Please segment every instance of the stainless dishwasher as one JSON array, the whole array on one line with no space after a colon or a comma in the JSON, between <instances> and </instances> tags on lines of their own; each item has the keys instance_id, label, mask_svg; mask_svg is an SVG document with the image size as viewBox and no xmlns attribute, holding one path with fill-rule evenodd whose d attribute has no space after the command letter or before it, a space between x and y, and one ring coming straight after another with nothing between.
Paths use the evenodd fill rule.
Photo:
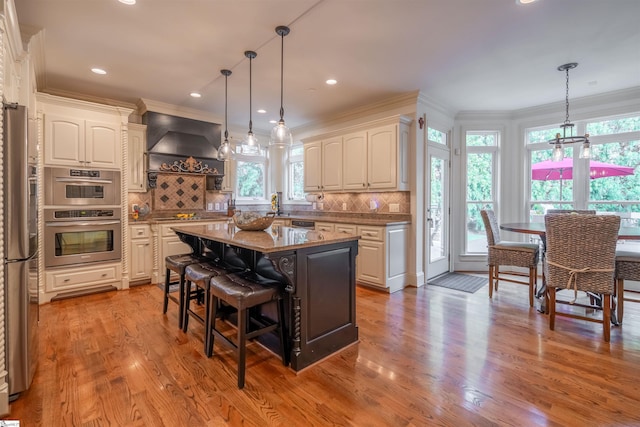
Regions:
<instances>
[{"instance_id":1,"label":"stainless dishwasher","mask_svg":"<svg viewBox=\"0 0 640 427\"><path fill-rule=\"evenodd\" d=\"M305 220L297 220L293 219L295 220L291 220L291 228L296 228L315 229L315 221Z\"/></svg>"}]
</instances>

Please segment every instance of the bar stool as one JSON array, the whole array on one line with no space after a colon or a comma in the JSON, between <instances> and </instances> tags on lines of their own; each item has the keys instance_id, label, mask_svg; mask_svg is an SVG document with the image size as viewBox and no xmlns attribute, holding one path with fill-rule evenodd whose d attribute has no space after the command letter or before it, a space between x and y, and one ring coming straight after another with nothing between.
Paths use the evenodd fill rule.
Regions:
<instances>
[{"instance_id":1,"label":"bar stool","mask_svg":"<svg viewBox=\"0 0 640 427\"><path fill-rule=\"evenodd\" d=\"M617 319L620 324L622 323L624 312L624 301L631 302L640 303L640 298L625 297L624 281L625 279L629 280L640 281L640 253L636 252L617 250L616 255L615 281L616 283L617 309ZM639 294L640 291L632 290L627 290L627 292Z\"/></svg>"},{"instance_id":2,"label":"bar stool","mask_svg":"<svg viewBox=\"0 0 640 427\"><path fill-rule=\"evenodd\" d=\"M167 314L168 305L168 301L171 300L177 304L179 308L178 325L182 330L185 316L184 308L185 288L185 271L187 266L205 261L205 259L201 256L190 254L181 254L179 255L170 255L165 258L165 262L166 270L164 292L163 310L163 314ZM177 298L171 295L169 291L170 285L179 283L179 297ZM179 282L171 282L170 276L172 271L179 275ZM187 297L192 298L190 289Z\"/></svg>"},{"instance_id":3,"label":"bar stool","mask_svg":"<svg viewBox=\"0 0 640 427\"><path fill-rule=\"evenodd\" d=\"M226 267L218 262L211 261L192 264L187 266L185 270L185 289L190 289L192 283L204 293L204 300L205 304L204 311L204 318L198 313L194 311L190 308L190 302L191 298L184 296L185 306L184 311L185 315L182 330L186 333L188 329L188 324L190 316L204 325L209 324L210 306L210 282L211 278L236 271L231 267ZM205 329L204 338L204 351L206 354L209 335Z\"/></svg>"},{"instance_id":4,"label":"bar stool","mask_svg":"<svg viewBox=\"0 0 640 427\"><path fill-rule=\"evenodd\" d=\"M289 360L284 323L284 304L281 293L282 284L280 282L265 278L253 272L244 272L212 277L210 283L211 301L209 305L212 311L209 317L209 322L206 326L206 333L210 334L208 340L207 356L211 357L213 353L214 337L220 338L221 342L234 349L238 362L237 382L239 390L244 387L246 359L246 341L277 329L279 333L281 357L284 365L288 366ZM218 304L220 300L237 310L237 335L235 342L221 333L216 327L216 318L218 314ZM277 301L277 322L262 316L258 319L250 315L251 309L273 301ZM251 325L257 325L257 329L251 330Z\"/></svg>"}]
</instances>

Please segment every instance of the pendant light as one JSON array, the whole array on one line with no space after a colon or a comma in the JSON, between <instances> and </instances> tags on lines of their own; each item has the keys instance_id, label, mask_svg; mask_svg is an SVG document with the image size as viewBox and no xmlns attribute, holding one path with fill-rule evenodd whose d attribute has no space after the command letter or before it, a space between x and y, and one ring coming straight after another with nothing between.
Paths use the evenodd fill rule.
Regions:
<instances>
[{"instance_id":1,"label":"pendant light","mask_svg":"<svg viewBox=\"0 0 640 427\"><path fill-rule=\"evenodd\" d=\"M228 140L227 117L227 82L228 76L232 74L232 70L224 69L220 71L225 77L225 124L224 139L218 151L218 160L223 161L230 160L234 153L232 149Z\"/></svg>"},{"instance_id":2,"label":"pendant light","mask_svg":"<svg viewBox=\"0 0 640 427\"><path fill-rule=\"evenodd\" d=\"M281 37L281 96L280 119L276 126L272 129L269 144L270 146L285 147L292 145L293 141L290 129L285 124L284 118L283 97L283 72L284 40L284 36L289 35L290 29L285 26L278 26L275 30L277 34Z\"/></svg>"},{"instance_id":3,"label":"pendant light","mask_svg":"<svg viewBox=\"0 0 640 427\"><path fill-rule=\"evenodd\" d=\"M243 141L243 145L247 146L251 152L256 152L258 149L258 139L254 134L252 130L252 60L257 57L257 53L253 51L245 51L244 54L249 60L249 125L249 129L246 136Z\"/></svg>"},{"instance_id":4,"label":"pendant light","mask_svg":"<svg viewBox=\"0 0 640 427\"><path fill-rule=\"evenodd\" d=\"M564 123L560 126L562 129L562 136L558 132L555 138L548 141L549 143L555 145L552 154L552 160L556 162L561 161L564 157L564 144L582 143L582 148L579 157L582 158L590 158L590 149L589 134L585 134L584 136L573 136L573 129L575 125L570 122L569 117L569 70L577 67L579 63L567 63L557 67L557 71L565 71L566 75L566 87L565 106L566 114ZM571 134L567 135L567 130L569 130Z\"/></svg>"}]
</instances>

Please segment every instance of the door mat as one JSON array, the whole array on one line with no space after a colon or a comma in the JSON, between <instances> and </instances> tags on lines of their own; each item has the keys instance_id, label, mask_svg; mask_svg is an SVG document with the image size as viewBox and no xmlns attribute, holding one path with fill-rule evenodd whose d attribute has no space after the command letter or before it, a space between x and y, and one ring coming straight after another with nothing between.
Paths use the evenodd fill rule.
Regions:
<instances>
[{"instance_id":1,"label":"door mat","mask_svg":"<svg viewBox=\"0 0 640 427\"><path fill-rule=\"evenodd\" d=\"M438 286L470 293L474 293L481 288L488 284L488 278L452 272L427 281L428 285Z\"/></svg>"}]
</instances>

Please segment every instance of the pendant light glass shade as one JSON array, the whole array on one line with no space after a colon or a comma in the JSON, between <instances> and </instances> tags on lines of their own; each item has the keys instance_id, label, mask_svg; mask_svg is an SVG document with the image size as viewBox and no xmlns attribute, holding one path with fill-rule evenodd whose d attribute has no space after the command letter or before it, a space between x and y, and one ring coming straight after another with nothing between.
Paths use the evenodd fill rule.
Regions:
<instances>
[{"instance_id":1,"label":"pendant light glass shade","mask_svg":"<svg viewBox=\"0 0 640 427\"><path fill-rule=\"evenodd\" d=\"M285 124L284 118L283 97L283 76L284 36L289 35L290 29L285 26L278 26L275 30L278 35L281 36L281 96L280 119L276 126L272 129L269 144L270 146L287 147L293 144L293 140L290 129Z\"/></svg>"},{"instance_id":2,"label":"pendant light glass shade","mask_svg":"<svg viewBox=\"0 0 640 427\"><path fill-rule=\"evenodd\" d=\"M232 74L231 70L224 69L220 71L225 77L225 122L224 139L218 150L217 157L219 161L224 161L229 160L233 157L234 153L232 149L228 140L227 117L227 82L228 76Z\"/></svg>"},{"instance_id":3,"label":"pendant light glass shade","mask_svg":"<svg viewBox=\"0 0 640 427\"><path fill-rule=\"evenodd\" d=\"M243 140L242 144L246 146L251 152L258 152L258 139L255 135L252 130L252 60L257 57L257 53L253 51L245 51L244 54L249 60L249 128L246 136Z\"/></svg>"}]
</instances>

